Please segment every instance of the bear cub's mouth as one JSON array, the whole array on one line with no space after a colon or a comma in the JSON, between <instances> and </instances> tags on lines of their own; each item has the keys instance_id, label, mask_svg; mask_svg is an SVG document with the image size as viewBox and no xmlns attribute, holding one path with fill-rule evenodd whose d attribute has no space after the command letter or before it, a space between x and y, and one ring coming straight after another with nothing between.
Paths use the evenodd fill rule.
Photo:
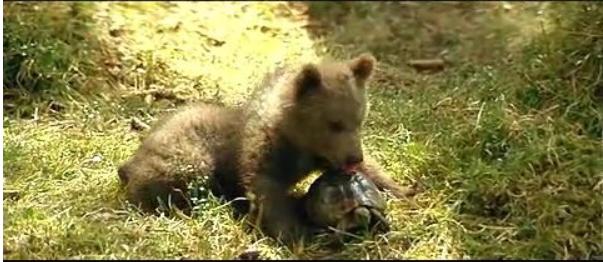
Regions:
<instances>
[{"instance_id":1,"label":"bear cub's mouth","mask_svg":"<svg viewBox=\"0 0 603 262\"><path fill-rule=\"evenodd\" d=\"M319 156L315 156L314 158L316 162L319 167L325 170L329 170L334 171L337 173L347 174L350 175L355 173L359 171L360 164L358 163L352 164L336 165L327 159L323 157Z\"/></svg>"}]
</instances>

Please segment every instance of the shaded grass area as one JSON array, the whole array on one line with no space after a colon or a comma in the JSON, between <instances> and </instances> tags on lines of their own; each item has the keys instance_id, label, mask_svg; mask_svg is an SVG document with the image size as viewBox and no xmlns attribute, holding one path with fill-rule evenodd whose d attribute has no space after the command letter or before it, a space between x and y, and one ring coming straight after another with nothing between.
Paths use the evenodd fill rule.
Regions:
<instances>
[{"instance_id":1,"label":"shaded grass area","mask_svg":"<svg viewBox=\"0 0 603 262\"><path fill-rule=\"evenodd\" d=\"M12 114L22 117L32 117L36 114L50 113L62 110L69 102L89 93L88 89L96 89L101 81L98 66L100 54L98 49L101 44L95 36L91 11L92 3L81 2L68 5L57 3L45 3L34 8L32 4L27 3L11 2L3 5L5 12L4 20L3 65L4 69L3 80L4 95L3 100L3 109L6 114ZM46 9L54 11L41 15Z\"/></svg>"},{"instance_id":2,"label":"shaded grass area","mask_svg":"<svg viewBox=\"0 0 603 262\"><path fill-rule=\"evenodd\" d=\"M602 227L601 186L601 134L602 117L600 93L603 64L601 55L603 11L597 4L555 4L546 8L537 5L515 4L509 12L502 8L487 8L500 4L440 4L388 3L381 5L350 3L345 12L322 39L329 45L372 50L380 57L387 74L373 91L373 117L368 123L368 133L381 133L384 143L375 143L375 150L384 151L383 161L391 164L391 172L396 174L417 157L427 162L409 174L422 181L429 190L419 198L432 205L440 206L455 223L448 223L454 239L453 247L461 254L476 258L584 258L601 254ZM451 60L452 66L440 74L425 76L416 75L405 63L408 59L442 57ZM500 17L514 11L523 16L540 13L544 32L522 36L520 27L531 25L515 24ZM316 6L315 18L330 21L340 6ZM449 232L429 231L433 236L429 245L439 248ZM429 16L446 8L459 16ZM394 13L408 22L402 26L392 18ZM514 35L525 41L519 47ZM439 30L434 31L430 28L439 22ZM442 36L449 36L449 41L441 41ZM370 32L375 32L366 36L357 32ZM410 155L408 159L399 159L401 155ZM373 20L383 21L376 27ZM472 18L466 21L462 14Z\"/></svg>"},{"instance_id":3,"label":"shaded grass area","mask_svg":"<svg viewBox=\"0 0 603 262\"><path fill-rule=\"evenodd\" d=\"M603 253L601 191L602 88L603 10L595 3L509 3L415 3L411 2L277 3L70 3L5 3L4 82L4 258L231 258L248 248L257 248L266 258L590 258ZM116 167L134 151L143 135L129 127L133 116L151 124L163 113L193 100L233 105L242 102L255 83L279 61L313 60L327 56L347 58L366 50L375 54L380 62L370 93L371 109L365 132L366 147L402 185L419 179L426 191L411 202L387 201L393 231L382 236L355 241L333 252L318 241L290 251L267 238L247 232L242 222L231 217L228 207L210 195L192 218L143 217L125 203L117 181ZM417 73L405 63L410 59L442 57L450 62L445 71L433 74Z\"/></svg>"}]
</instances>

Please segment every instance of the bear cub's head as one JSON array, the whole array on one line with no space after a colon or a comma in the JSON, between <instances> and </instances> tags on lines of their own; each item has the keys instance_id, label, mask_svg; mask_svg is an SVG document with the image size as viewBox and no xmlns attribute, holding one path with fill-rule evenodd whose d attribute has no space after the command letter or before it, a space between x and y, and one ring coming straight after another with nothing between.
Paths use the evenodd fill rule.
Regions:
<instances>
[{"instance_id":1,"label":"bear cub's head","mask_svg":"<svg viewBox=\"0 0 603 262\"><path fill-rule=\"evenodd\" d=\"M307 64L301 67L293 80L291 93L292 105L283 119L283 127L286 137L297 146L325 160L332 166L336 168L345 168L360 164L363 160L363 153L360 133L367 111L366 89L368 88L368 82L374 71L376 60L371 54L363 54L347 61L325 62L318 64Z\"/></svg>"}]
</instances>

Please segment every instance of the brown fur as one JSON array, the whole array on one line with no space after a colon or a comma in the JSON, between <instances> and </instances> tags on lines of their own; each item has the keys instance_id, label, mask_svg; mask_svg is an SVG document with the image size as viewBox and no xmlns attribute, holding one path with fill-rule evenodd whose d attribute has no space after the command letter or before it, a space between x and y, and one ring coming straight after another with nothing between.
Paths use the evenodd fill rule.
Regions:
<instances>
[{"instance_id":1,"label":"brown fur","mask_svg":"<svg viewBox=\"0 0 603 262\"><path fill-rule=\"evenodd\" d=\"M299 199L289 195L289 190L312 171L332 167L340 167L351 161L360 163L360 167L381 189L388 189L398 196L405 196L409 192L384 175L376 162L362 152L360 130L367 112L366 87L377 61L369 54L347 61L305 65L300 68L281 68L267 78L249 103L240 109L221 108L209 105L192 106L180 111L156 127L144 141L134 156L119 169L119 176L126 185L128 197L133 202L142 206L144 210L153 210L157 205L156 197L167 200L168 195L180 209L191 210L187 201L186 184L196 177L204 176L212 178L212 188L229 199L246 196L252 206L243 205L243 210L259 221L265 232L274 237L281 235L287 240L308 232L297 209Z\"/></svg>"}]
</instances>

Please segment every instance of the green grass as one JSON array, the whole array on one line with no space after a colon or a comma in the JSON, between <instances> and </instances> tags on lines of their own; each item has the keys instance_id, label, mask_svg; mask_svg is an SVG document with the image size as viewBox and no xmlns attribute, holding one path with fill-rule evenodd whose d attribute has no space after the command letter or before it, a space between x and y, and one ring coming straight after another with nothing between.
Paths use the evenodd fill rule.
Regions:
<instances>
[{"instance_id":1,"label":"green grass","mask_svg":"<svg viewBox=\"0 0 603 262\"><path fill-rule=\"evenodd\" d=\"M248 248L256 248L267 258L349 258L353 259L430 258L504 258L547 259L590 258L603 255L602 158L603 120L603 7L590 3L463 3L365 2L289 4L273 3L4 3L4 45L3 166L4 258L50 259L55 258L232 258ZM371 109L364 133L366 149L382 163L386 171L403 185L419 181L426 190L410 202L388 200L388 209L393 231L385 235L355 241L338 250L330 250L319 241L290 250L261 235L249 232L243 222L230 216L229 208L208 194L206 203L190 218L143 216L127 205L117 180L116 167L133 153L145 133L130 129L130 119L136 117L151 125L162 114L187 101L209 101L229 105L241 103L257 81L280 60L313 60L328 56L346 58L367 50L376 55L380 64L370 91ZM405 63L410 59L439 57L450 62L443 72L429 74L416 72Z\"/></svg>"}]
</instances>

